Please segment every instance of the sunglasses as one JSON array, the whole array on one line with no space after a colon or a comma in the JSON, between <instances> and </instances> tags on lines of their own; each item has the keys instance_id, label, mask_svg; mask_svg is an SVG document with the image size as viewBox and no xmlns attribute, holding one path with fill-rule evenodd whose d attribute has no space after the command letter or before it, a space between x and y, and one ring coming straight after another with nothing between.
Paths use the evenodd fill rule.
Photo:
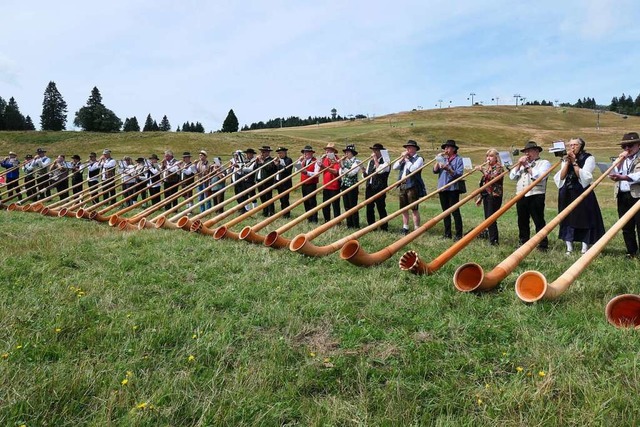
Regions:
<instances>
[{"instance_id":1,"label":"sunglasses","mask_svg":"<svg viewBox=\"0 0 640 427\"><path fill-rule=\"evenodd\" d=\"M634 144L621 144L621 148L624 149L630 148L633 147Z\"/></svg>"}]
</instances>

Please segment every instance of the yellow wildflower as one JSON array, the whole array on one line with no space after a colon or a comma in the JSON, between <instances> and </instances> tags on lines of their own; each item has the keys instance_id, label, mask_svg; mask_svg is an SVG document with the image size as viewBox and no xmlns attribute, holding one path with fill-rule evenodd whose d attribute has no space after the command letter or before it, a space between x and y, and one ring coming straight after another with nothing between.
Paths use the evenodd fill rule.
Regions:
<instances>
[{"instance_id":1,"label":"yellow wildflower","mask_svg":"<svg viewBox=\"0 0 640 427\"><path fill-rule=\"evenodd\" d=\"M543 371L539 371L538 374L540 377L543 377L547 374Z\"/></svg>"},{"instance_id":2,"label":"yellow wildflower","mask_svg":"<svg viewBox=\"0 0 640 427\"><path fill-rule=\"evenodd\" d=\"M136 405L136 409L140 409L143 410L148 406L148 403L146 402L141 402Z\"/></svg>"},{"instance_id":3,"label":"yellow wildflower","mask_svg":"<svg viewBox=\"0 0 640 427\"><path fill-rule=\"evenodd\" d=\"M191 362L193 362L195 360L195 356L191 355L188 356L188 361Z\"/></svg>"},{"instance_id":4,"label":"yellow wildflower","mask_svg":"<svg viewBox=\"0 0 640 427\"><path fill-rule=\"evenodd\" d=\"M315 357L316 355L316 353L314 352L310 352L309 355L311 357Z\"/></svg>"},{"instance_id":5,"label":"yellow wildflower","mask_svg":"<svg viewBox=\"0 0 640 427\"><path fill-rule=\"evenodd\" d=\"M523 368L519 366L517 368L516 366L516 371L520 373L521 372L523 371Z\"/></svg>"},{"instance_id":6,"label":"yellow wildflower","mask_svg":"<svg viewBox=\"0 0 640 427\"><path fill-rule=\"evenodd\" d=\"M137 325L133 325L132 328L134 331L138 329L138 326Z\"/></svg>"},{"instance_id":7,"label":"yellow wildflower","mask_svg":"<svg viewBox=\"0 0 640 427\"><path fill-rule=\"evenodd\" d=\"M121 381L121 386L122 384L124 386L128 384L128 379L126 378Z\"/></svg>"},{"instance_id":8,"label":"yellow wildflower","mask_svg":"<svg viewBox=\"0 0 640 427\"><path fill-rule=\"evenodd\" d=\"M477 401L478 405L482 405L483 404L483 400L482 399L478 399Z\"/></svg>"},{"instance_id":9,"label":"yellow wildflower","mask_svg":"<svg viewBox=\"0 0 640 427\"><path fill-rule=\"evenodd\" d=\"M195 335L194 333L192 336L193 339L196 339L197 337L196 333Z\"/></svg>"},{"instance_id":10,"label":"yellow wildflower","mask_svg":"<svg viewBox=\"0 0 640 427\"><path fill-rule=\"evenodd\" d=\"M62 332L61 331L61 328L55 328L55 332L58 333Z\"/></svg>"},{"instance_id":11,"label":"yellow wildflower","mask_svg":"<svg viewBox=\"0 0 640 427\"><path fill-rule=\"evenodd\" d=\"M131 371L126 371L126 377L128 378L133 376L133 372Z\"/></svg>"},{"instance_id":12,"label":"yellow wildflower","mask_svg":"<svg viewBox=\"0 0 640 427\"><path fill-rule=\"evenodd\" d=\"M18 345L17 344L16 349L20 349L24 346L21 345Z\"/></svg>"}]
</instances>

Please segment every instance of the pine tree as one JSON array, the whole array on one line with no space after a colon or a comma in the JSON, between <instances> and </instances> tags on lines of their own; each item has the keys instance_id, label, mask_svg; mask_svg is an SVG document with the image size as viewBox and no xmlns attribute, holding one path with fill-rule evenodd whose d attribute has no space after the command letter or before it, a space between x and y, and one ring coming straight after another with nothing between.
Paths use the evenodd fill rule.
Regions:
<instances>
[{"instance_id":1,"label":"pine tree","mask_svg":"<svg viewBox=\"0 0 640 427\"><path fill-rule=\"evenodd\" d=\"M94 87L88 100L86 105L76 112L74 121L74 125L81 128L85 131L104 132L112 132L119 131L122 126L122 122L113 111L105 107L102 103L102 97L97 87Z\"/></svg>"},{"instance_id":2,"label":"pine tree","mask_svg":"<svg viewBox=\"0 0 640 427\"><path fill-rule=\"evenodd\" d=\"M154 122L150 114L148 114L147 118L146 118L144 126L142 131L144 132L148 132L153 131L153 124Z\"/></svg>"},{"instance_id":3,"label":"pine tree","mask_svg":"<svg viewBox=\"0 0 640 427\"><path fill-rule=\"evenodd\" d=\"M59 91L57 89L55 82L50 81L44 93L43 107L40 121L41 129L47 131L61 131L66 129L67 114L67 105Z\"/></svg>"},{"instance_id":4,"label":"pine tree","mask_svg":"<svg viewBox=\"0 0 640 427\"><path fill-rule=\"evenodd\" d=\"M7 103L1 96L0 99L0 130L6 130L6 125L4 117L5 111L7 104Z\"/></svg>"},{"instance_id":5,"label":"pine tree","mask_svg":"<svg viewBox=\"0 0 640 427\"><path fill-rule=\"evenodd\" d=\"M28 115L27 114L25 121L25 130L30 131L34 131L36 130L32 120L30 116Z\"/></svg>"},{"instance_id":6,"label":"pine tree","mask_svg":"<svg viewBox=\"0 0 640 427\"><path fill-rule=\"evenodd\" d=\"M21 113L17 104L17 103L12 96L5 108L4 115L5 130L11 131L18 130L25 130L26 124L26 119Z\"/></svg>"},{"instance_id":7,"label":"pine tree","mask_svg":"<svg viewBox=\"0 0 640 427\"><path fill-rule=\"evenodd\" d=\"M167 132L171 130L171 126L168 119L166 115L164 115L161 121L159 130L165 132Z\"/></svg>"},{"instance_id":8,"label":"pine tree","mask_svg":"<svg viewBox=\"0 0 640 427\"><path fill-rule=\"evenodd\" d=\"M156 121L154 119L152 127L152 131L158 131L160 130L158 125Z\"/></svg>"},{"instance_id":9,"label":"pine tree","mask_svg":"<svg viewBox=\"0 0 640 427\"><path fill-rule=\"evenodd\" d=\"M223 125L221 131L224 132L238 132L239 127L239 123L237 118L233 110L234 109L230 109L228 114L226 118L223 123Z\"/></svg>"},{"instance_id":10,"label":"pine tree","mask_svg":"<svg viewBox=\"0 0 640 427\"><path fill-rule=\"evenodd\" d=\"M180 126L178 126L176 130L176 132L180 132L181 130L180 131Z\"/></svg>"},{"instance_id":11,"label":"pine tree","mask_svg":"<svg viewBox=\"0 0 640 427\"><path fill-rule=\"evenodd\" d=\"M140 127L137 120L136 116L131 117L133 118L126 118L124 123L123 130L125 132L138 132L140 131Z\"/></svg>"}]
</instances>

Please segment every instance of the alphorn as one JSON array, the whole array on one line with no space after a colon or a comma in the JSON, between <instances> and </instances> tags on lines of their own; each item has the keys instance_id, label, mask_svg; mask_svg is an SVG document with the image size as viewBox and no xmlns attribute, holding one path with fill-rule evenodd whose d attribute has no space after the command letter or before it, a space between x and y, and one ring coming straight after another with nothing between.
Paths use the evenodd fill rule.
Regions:
<instances>
[{"instance_id":1,"label":"alphorn","mask_svg":"<svg viewBox=\"0 0 640 427\"><path fill-rule=\"evenodd\" d=\"M340 239L336 244L332 244L320 247L310 242L331 228L347 217L361 209L368 204L385 195L416 174L420 173L423 169L432 164L436 160L434 158L419 168L367 199L333 219L307 233L299 234L290 242L289 249L294 252L298 252L305 255L318 257L328 255L340 249L345 242L352 239ZM367 177L354 185L359 185L371 178ZM455 181L463 179L466 175L460 177Z\"/></svg>"},{"instance_id":2,"label":"alphorn","mask_svg":"<svg viewBox=\"0 0 640 427\"><path fill-rule=\"evenodd\" d=\"M329 206L334 200L338 199L343 194L351 190L352 189L347 189L334 196L318 205L313 209L308 211L284 225L273 231L267 234L263 242L265 246L281 249L280 248L288 247L291 243L291 240L282 236L282 234L301 222L308 218L326 206ZM326 183L321 187L323 188L344 175L359 165L354 165L350 170ZM390 163L390 165L401 158L403 156L400 156ZM321 189L319 189L307 195L310 196ZM367 178L361 180L361 182L366 181Z\"/></svg>"},{"instance_id":3,"label":"alphorn","mask_svg":"<svg viewBox=\"0 0 640 427\"><path fill-rule=\"evenodd\" d=\"M5 176L9 173L24 166L27 162L25 161L23 162L19 162L18 165L14 166L11 167L1 172L0 173L0 177Z\"/></svg>"},{"instance_id":4,"label":"alphorn","mask_svg":"<svg viewBox=\"0 0 640 427\"><path fill-rule=\"evenodd\" d=\"M640 295L632 294L623 294L615 297L608 302L605 309L605 315L608 322L617 327L633 327L637 329L640 325Z\"/></svg>"},{"instance_id":5,"label":"alphorn","mask_svg":"<svg viewBox=\"0 0 640 427\"><path fill-rule=\"evenodd\" d=\"M129 224L138 224L138 229L148 228L146 224L147 222L146 217L175 199L168 199L167 203L161 202L146 209L130 218L121 218L121 215L145 203L163 195L166 190L166 188L156 194L148 197L136 203L113 214L109 218L109 222L112 226L116 225L123 229L125 228L132 229L126 224L121 222L125 221ZM194 189L204 181L210 178L215 172L211 170L204 175L200 177L191 184L179 190L180 196L186 194ZM190 201L195 199L202 193L207 191L212 186L210 185L192 195L166 212L157 216L159 217L180 208ZM224 172L229 169L226 163ZM206 197L203 202L208 199Z\"/></svg>"},{"instance_id":6,"label":"alphorn","mask_svg":"<svg viewBox=\"0 0 640 427\"><path fill-rule=\"evenodd\" d=\"M305 181L299 181L299 182L283 192L278 194L256 207L240 215L215 229L213 236L215 240L219 240L223 238L229 238L235 240L239 240L239 233L233 232L229 228L260 212L265 207L275 203L278 200L300 187ZM273 185L262 191L266 193L276 188L283 183L276 181ZM291 179L298 174L303 172L306 169L302 167L290 175L287 179ZM293 166L293 163L286 167ZM277 217L284 215L282 214Z\"/></svg>"},{"instance_id":7,"label":"alphorn","mask_svg":"<svg viewBox=\"0 0 640 427\"><path fill-rule=\"evenodd\" d=\"M599 254L620 229L640 211L640 198L598 241L560 276L553 283L548 283L545 277L542 273L533 270L524 272L517 278L515 288L517 296L524 302L533 302L543 299L555 299L562 295L575 280Z\"/></svg>"},{"instance_id":8,"label":"alphorn","mask_svg":"<svg viewBox=\"0 0 640 427\"><path fill-rule=\"evenodd\" d=\"M454 274L453 278L453 282L456 289L462 292L483 291L491 290L496 286L505 278L512 273L522 260L530 254L544 238L548 236L555 227L561 223L580 202L590 194L601 181L607 177L610 172L623 159L618 159L578 197L531 238L496 266L492 271L485 273L479 264L472 262L461 265Z\"/></svg>"},{"instance_id":9,"label":"alphorn","mask_svg":"<svg viewBox=\"0 0 640 427\"><path fill-rule=\"evenodd\" d=\"M185 187L178 188L175 194L156 204L129 218L123 218L122 215L132 210L136 207L165 193L167 188L155 195L151 195L140 202L120 210L109 217L109 226L117 226L121 229L126 229L133 230L136 223L138 229L149 228L153 228L156 226L152 222L158 218L164 216L181 208L197 198L211 187L210 185L199 191L193 192L203 181L206 182L215 172L210 171L203 176L199 177ZM173 207L158 215L151 220L147 220L148 216L170 203L180 198L184 196L184 200Z\"/></svg>"},{"instance_id":10,"label":"alphorn","mask_svg":"<svg viewBox=\"0 0 640 427\"><path fill-rule=\"evenodd\" d=\"M340 254L341 258L357 266L371 266L379 264L387 260L398 251L438 223L438 222L469 201L473 199L484 189L503 177L506 171L484 185L475 190L455 204L435 217L430 219L426 223L390 245L372 254L367 253L361 246L358 240L353 239L345 243L341 249ZM389 215L382 220L380 220L376 223L388 222ZM372 225L366 228L373 227Z\"/></svg>"},{"instance_id":11,"label":"alphorn","mask_svg":"<svg viewBox=\"0 0 640 427\"><path fill-rule=\"evenodd\" d=\"M175 222L180 218L189 214L194 209L206 203L233 185L234 184L230 183L219 190L205 197L200 201L194 204L186 209L167 219L167 215L178 210L192 201L197 199L201 195L206 195L206 192L220 183L220 181L209 184L202 189L171 208L150 219L146 219L148 215L141 218L137 222L138 229L151 228L159 228L176 229L183 228L177 226ZM196 186L209 179L216 172L212 172L196 183ZM225 182L228 176L222 177L222 182ZM183 230L189 231L188 226Z\"/></svg>"},{"instance_id":12,"label":"alphorn","mask_svg":"<svg viewBox=\"0 0 640 427\"><path fill-rule=\"evenodd\" d=\"M228 214L226 216L224 212L215 217L203 223L198 220L194 221L191 226L191 232L198 232L209 235L215 236L217 229L212 230L210 227L214 225L226 217ZM319 189L312 193L306 196L305 200L314 195L327 185L330 183L327 183ZM329 181L332 182L338 180L342 175L341 175ZM323 172L328 168L324 168L317 173L319 174ZM306 168L301 168L301 172ZM239 210L237 205L235 210ZM223 236L221 231L222 238Z\"/></svg>"},{"instance_id":13,"label":"alphorn","mask_svg":"<svg viewBox=\"0 0 640 427\"><path fill-rule=\"evenodd\" d=\"M408 271L418 275L427 274L431 274L438 270L456 255L459 251L463 249L483 231L514 205L539 183L546 178L554 169L560 165L561 161L558 161L548 170L532 182L519 193L508 201L499 209L447 249L441 254L429 263L424 262L415 251L408 251L399 259L399 266L401 270ZM508 171L504 171L503 175Z\"/></svg>"},{"instance_id":14,"label":"alphorn","mask_svg":"<svg viewBox=\"0 0 640 427\"><path fill-rule=\"evenodd\" d=\"M200 220L208 215L218 211L225 206L233 202L255 190L262 183L256 183L250 187L214 206L190 218L186 216L182 216L176 223L176 228L179 228L196 232L202 231L202 226L206 224L205 228L211 225L230 214L243 208L247 202L246 200L244 205L238 204L235 207L228 211L227 215L218 218L222 213L204 223ZM260 170L275 161L273 158L271 161L266 163L242 177L241 181L255 174ZM204 233L206 233L211 230L204 230ZM239 182L234 182L233 185L237 184Z\"/></svg>"}]
</instances>

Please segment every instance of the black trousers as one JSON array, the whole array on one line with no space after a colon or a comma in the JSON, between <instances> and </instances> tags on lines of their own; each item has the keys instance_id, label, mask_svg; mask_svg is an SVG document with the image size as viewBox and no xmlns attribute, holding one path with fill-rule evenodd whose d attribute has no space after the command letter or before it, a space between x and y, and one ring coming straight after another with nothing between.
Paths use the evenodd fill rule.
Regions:
<instances>
[{"instance_id":1,"label":"black trousers","mask_svg":"<svg viewBox=\"0 0 640 427\"><path fill-rule=\"evenodd\" d=\"M463 224L459 208L458 208L444 218L444 233L445 237L452 237L451 216L453 216L455 228L455 235L457 238L461 238L463 233ZM445 211L459 202L460 193L457 191L443 191L439 193L439 197L442 210Z\"/></svg>"},{"instance_id":2,"label":"black trousers","mask_svg":"<svg viewBox=\"0 0 640 427\"><path fill-rule=\"evenodd\" d=\"M36 178L38 193L36 198L39 200L50 196L51 194L50 188L46 188L50 185L49 175L47 173Z\"/></svg>"},{"instance_id":3,"label":"black trousers","mask_svg":"<svg viewBox=\"0 0 640 427\"><path fill-rule=\"evenodd\" d=\"M638 255L640 236L640 213L637 213L623 226L622 231L623 239L625 244L627 253L631 255ZM640 200L633 198L630 192L618 192L617 197L617 208L619 217L622 217L634 204Z\"/></svg>"},{"instance_id":4,"label":"black trousers","mask_svg":"<svg viewBox=\"0 0 640 427\"><path fill-rule=\"evenodd\" d=\"M176 194L179 188L179 181L175 182L164 182L164 199L166 200L172 196ZM170 209L178 204L178 197L169 202L165 206L165 211Z\"/></svg>"},{"instance_id":5,"label":"black trousers","mask_svg":"<svg viewBox=\"0 0 640 427\"><path fill-rule=\"evenodd\" d=\"M368 226L376 222L375 211L376 209L380 219L387 217L386 204L386 194L385 194L378 198L374 201L370 202L366 205L366 215ZM365 199L368 199L378 193L369 186L365 187ZM380 229L384 231L388 231L388 223L386 223L382 225L381 224Z\"/></svg>"},{"instance_id":6,"label":"black trousers","mask_svg":"<svg viewBox=\"0 0 640 427\"><path fill-rule=\"evenodd\" d=\"M266 205L268 201L273 198L273 192L274 191L270 190L261 195L260 198L261 204L266 206L262 209L262 214L265 218L275 214L275 207L273 202L269 203ZM258 189L260 193L269 186L264 187L262 189L260 185Z\"/></svg>"},{"instance_id":7,"label":"black trousers","mask_svg":"<svg viewBox=\"0 0 640 427\"><path fill-rule=\"evenodd\" d=\"M68 198L69 194L68 190L69 186L69 183L68 178L63 178L65 179L61 179L56 183L55 188L56 186L57 195L61 201L62 200Z\"/></svg>"},{"instance_id":8,"label":"black trousers","mask_svg":"<svg viewBox=\"0 0 640 427\"><path fill-rule=\"evenodd\" d=\"M35 178L33 175L26 175L24 180L24 184L26 189L26 195L27 199L31 199L37 192L37 190Z\"/></svg>"},{"instance_id":9,"label":"black trousers","mask_svg":"<svg viewBox=\"0 0 640 427\"><path fill-rule=\"evenodd\" d=\"M350 190L343 194L342 198L345 212L356 206L358 202L359 191L357 186L353 186ZM350 215L346 219L346 223L348 228L359 228L359 213L360 212L356 211Z\"/></svg>"},{"instance_id":10,"label":"black trousers","mask_svg":"<svg viewBox=\"0 0 640 427\"><path fill-rule=\"evenodd\" d=\"M502 196L489 196L483 197L483 206L485 219L489 217L494 213L501 207L502 201ZM488 228L489 237L489 241L493 243L499 243L499 234L498 230L497 221L494 221Z\"/></svg>"},{"instance_id":11,"label":"black trousers","mask_svg":"<svg viewBox=\"0 0 640 427\"><path fill-rule=\"evenodd\" d=\"M22 196L20 193L19 178L13 178L15 179L7 180L6 186L7 190L7 197L12 198L13 198L15 192L15 194L18 200L22 200Z\"/></svg>"},{"instance_id":12,"label":"black trousers","mask_svg":"<svg viewBox=\"0 0 640 427\"><path fill-rule=\"evenodd\" d=\"M340 198L336 198L336 199L326 206L322 207L323 218L326 223L331 219L331 210L333 209L334 218L340 215ZM339 194L340 190L331 190L323 189L323 203L327 201L331 198Z\"/></svg>"},{"instance_id":13,"label":"black trousers","mask_svg":"<svg viewBox=\"0 0 640 427\"><path fill-rule=\"evenodd\" d=\"M74 182L72 179L72 190L74 197L83 191L83 180L77 181Z\"/></svg>"},{"instance_id":14,"label":"black trousers","mask_svg":"<svg viewBox=\"0 0 640 427\"><path fill-rule=\"evenodd\" d=\"M88 185L90 190L90 196L93 204L97 203L97 200L95 200L96 196L99 192L100 187L99 186L99 181L95 180L97 181L88 181Z\"/></svg>"},{"instance_id":15,"label":"black trousers","mask_svg":"<svg viewBox=\"0 0 640 427\"><path fill-rule=\"evenodd\" d=\"M287 193L280 198L280 203L281 211L284 210L290 206L290 195L291 194ZM278 195L280 195L284 193L289 190L292 186L291 183L285 183L277 187ZM289 212L285 214L282 216L285 218L290 218L290 214Z\"/></svg>"},{"instance_id":16,"label":"black trousers","mask_svg":"<svg viewBox=\"0 0 640 427\"><path fill-rule=\"evenodd\" d=\"M304 201L305 212L308 212L316 208L317 204L316 196L315 195ZM303 198L305 197L317 189L317 184L316 183L312 184L304 184L301 186L301 190ZM316 211L308 218L308 222L314 223L318 223L318 215Z\"/></svg>"},{"instance_id":17,"label":"black trousers","mask_svg":"<svg viewBox=\"0 0 640 427\"><path fill-rule=\"evenodd\" d=\"M544 218L545 200L545 194L539 194L521 198L516 204L519 235L519 243L522 244L529 240L530 236L530 225L529 220L532 219L535 227L536 233L543 228L547 224ZM548 248L548 239L546 236L537 247L544 249Z\"/></svg>"},{"instance_id":18,"label":"black trousers","mask_svg":"<svg viewBox=\"0 0 640 427\"><path fill-rule=\"evenodd\" d=\"M111 197L115 196L116 192L115 184L115 180L114 178L110 178L103 181L101 190L106 191L103 195L103 201L108 199Z\"/></svg>"},{"instance_id":19,"label":"black trousers","mask_svg":"<svg viewBox=\"0 0 640 427\"><path fill-rule=\"evenodd\" d=\"M152 197L151 202L152 205L156 205L156 204L160 203L161 198L159 194L161 190L161 189L160 185L156 187L149 187L149 196Z\"/></svg>"}]
</instances>

